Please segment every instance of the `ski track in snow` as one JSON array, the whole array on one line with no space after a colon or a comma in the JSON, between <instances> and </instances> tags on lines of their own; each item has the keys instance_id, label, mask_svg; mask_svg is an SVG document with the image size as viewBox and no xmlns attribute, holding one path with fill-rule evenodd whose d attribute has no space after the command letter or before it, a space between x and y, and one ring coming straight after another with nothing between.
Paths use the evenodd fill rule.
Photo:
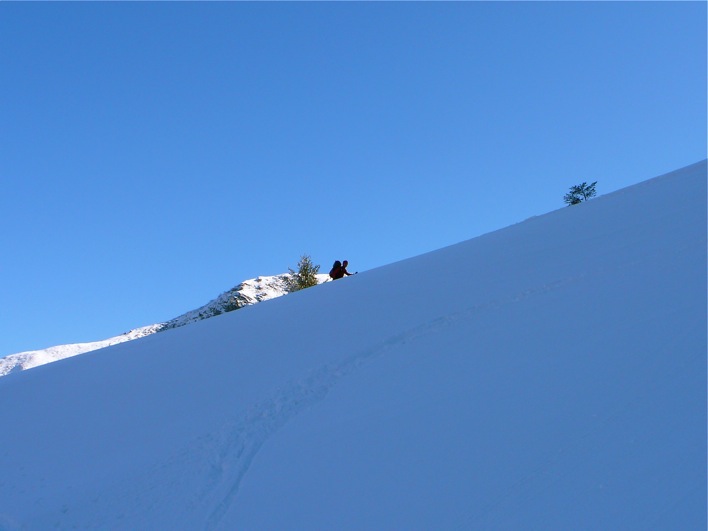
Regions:
<instances>
[{"instance_id":1,"label":"ski track in snow","mask_svg":"<svg viewBox=\"0 0 708 531\"><path fill-rule=\"evenodd\" d=\"M59 519L68 524L92 528L112 527L130 529L149 514L154 521L171 522L177 527L211 530L220 528L223 518L233 506L244 478L260 450L271 436L302 412L323 400L340 380L367 364L406 344L487 312L582 281L588 275L581 273L574 276L524 290L433 319L385 339L375 345L332 364L327 364L310 370L307 376L290 382L273 391L270 397L253 404L243 416L225 420L221 427L192 441L181 450L155 464L138 477L124 478L102 493L88 496L82 501L93 507L87 520L75 523L71 518L76 500L63 504ZM174 498L165 499L165 491L182 498L179 511L174 511Z\"/></svg>"},{"instance_id":2,"label":"ski track in snow","mask_svg":"<svg viewBox=\"0 0 708 531\"><path fill-rule=\"evenodd\" d=\"M584 274L535 288L531 288L505 298L474 306L458 312L443 316L386 339L377 345L346 358L336 365L326 365L312 371L308 377L290 383L279 390L270 398L251 407L250 411L242 419L228 423L222 428L218 437L208 443L213 460L210 465L211 474L206 489L200 494L199 499L219 500L209 511L204 527L208 530L217 528L235 500L242 482L258 452L268 438L301 412L322 400L340 379L401 345L438 331L460 321L470 319L479 313L491 310L557 289L567 284L580 281Z\"/></svg>"}]
</instances>

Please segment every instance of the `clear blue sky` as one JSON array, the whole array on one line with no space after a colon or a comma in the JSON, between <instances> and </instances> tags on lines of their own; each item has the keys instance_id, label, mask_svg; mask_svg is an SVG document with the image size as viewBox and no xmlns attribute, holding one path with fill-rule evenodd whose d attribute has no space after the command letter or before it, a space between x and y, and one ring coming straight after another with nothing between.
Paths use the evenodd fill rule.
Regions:
<instances>
[{"instance_id":1,"label":"clear blue sky","mask_svg":"<svg viewBox=\"0 0 708 531\"><path fill-rule=\"evenodd\" d=\"M594 3L0 3L0 160L1 196L0 356L60 344L104 339L136 327L166 320L203 304L247 278L286 272L306 252L327 271L334 259L349 259L352 270L363 271L453 244L564 206L561 198L571 185L594 180L601 195L706 158L706 6L705 2Z\"/></svg>"}]
</instances>

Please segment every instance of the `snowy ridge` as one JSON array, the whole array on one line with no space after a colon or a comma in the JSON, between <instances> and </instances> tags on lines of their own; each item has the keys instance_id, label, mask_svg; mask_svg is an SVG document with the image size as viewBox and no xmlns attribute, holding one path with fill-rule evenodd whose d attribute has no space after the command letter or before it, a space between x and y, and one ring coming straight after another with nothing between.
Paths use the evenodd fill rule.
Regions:
<instances>
[{"instance_id":1,"label":"snowy ridge","mask_svg":"<svg viewBox=\"0 0 708 531\"><path fill-rule=\"evenodd\" d=\"M15 372L29 369L70 357L90 352L137 339L159 332L183 326L267 300L273 299L288 294L286 282L287 274L272 276L263 276L247 280L227 291L203 306L164 323L158 323L134 329L121 335L100 341L61 345L43 349L23 352L6 356L0 360L0 377ZM318 275L318 280L321 284L328 279L328 275Z\"/></svg>"},{"instance_id":2,"label":"snowy ridge","mask_svg":"<svg viewBox=\"0 0 708 531\"><path fill-rule=\"evenodd\" d=\"M706 161L624 190L537 217L481 237L253 307L0 379L0 424L5 427L0 462L0 529L27 529L412 529L558 530L573 529L706 529ZM464 262L465 275L439 275ZM325 324L315 315L338 315Z\"/></svg>"},{"instance_id":3,"label":"snowy ridge","mask_svg":"<svg viewBox=\"0 0 708 531\"><path fill-rule=\"evenodd\" d=\"M179 327L238 309L264 301L273 299L287 294L288 290L286 282L287 274L272 276L263 276L247 280L236 286L200 308L186 313L161 325L160 331ZM328 279L328 275L318 275L318 281L322 283Z\"/></svg>"},{"instance_id":4,"label":"snowy ridge","mask_svg":"<svg viewBox=\"0 0 708 531\"><path fill-rule=\"evenodd\" d=\"M5 376L13 372L25 370L71 357L144 337L162 330L163 324L156 324L135 329L120 335L105 340L56 346L44 349L13 354L0 359L0 376Z\"/></svg>"}]
</instances>

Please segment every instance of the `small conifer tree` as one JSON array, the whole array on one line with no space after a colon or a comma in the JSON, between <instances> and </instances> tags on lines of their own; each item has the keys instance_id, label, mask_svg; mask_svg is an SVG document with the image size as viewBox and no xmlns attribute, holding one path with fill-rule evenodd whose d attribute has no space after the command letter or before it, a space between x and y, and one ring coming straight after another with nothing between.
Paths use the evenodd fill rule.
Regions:
<instances>
[{"instance_id":1,"label":"small conifer tree","mask_svg":"<svg viewBox=\"0 0 708 531\"><path fill-rule=\"evenodd\" d=\"M564 202L570 206L586 201L597 194L595 188L597 180L589 185L585 182L579 185L572 186L569 191L564 197Z\"/></svg>"},{"instance_id":2,"label":"small conifer tree","mask_svg":"<svg viewBox=\"0 0 708 531\"><path fill-rule=\"evenodd\" d=\"M286 283L288 291L292 292L314 286L318 284L317 274L318 274L320 267L319 265L313 265L310 255L303 255L297 265L298 269L297 272L290 268L289 269L289 273L286 279Z\"/></svg>"}]
</instances>

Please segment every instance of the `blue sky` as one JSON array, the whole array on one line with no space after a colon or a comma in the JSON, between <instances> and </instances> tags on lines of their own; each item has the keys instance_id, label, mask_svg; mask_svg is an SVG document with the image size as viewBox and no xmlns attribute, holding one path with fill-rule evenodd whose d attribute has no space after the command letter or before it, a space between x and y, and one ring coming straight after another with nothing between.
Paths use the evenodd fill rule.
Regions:
<instances>
[{"instance_id":1,"label":"blue sky","mask_svg":"<svg viewBox=\"0 0 708 531\"><path fill-rule=\"evenodd\" d=\"M0 356L60 344L104 339L136 327L163 321L199 306L245 279L285 272L306 252L326 271L335 259L349 259L352 270L363 271L462 241L560 207L570 185L594 180L601 195L706 158L706 4L702 2L486 3L393 3L0 3L0 68L4 96L0 100L0 217L3 254L0 267Z\"/></svg>"}]
</instances>

